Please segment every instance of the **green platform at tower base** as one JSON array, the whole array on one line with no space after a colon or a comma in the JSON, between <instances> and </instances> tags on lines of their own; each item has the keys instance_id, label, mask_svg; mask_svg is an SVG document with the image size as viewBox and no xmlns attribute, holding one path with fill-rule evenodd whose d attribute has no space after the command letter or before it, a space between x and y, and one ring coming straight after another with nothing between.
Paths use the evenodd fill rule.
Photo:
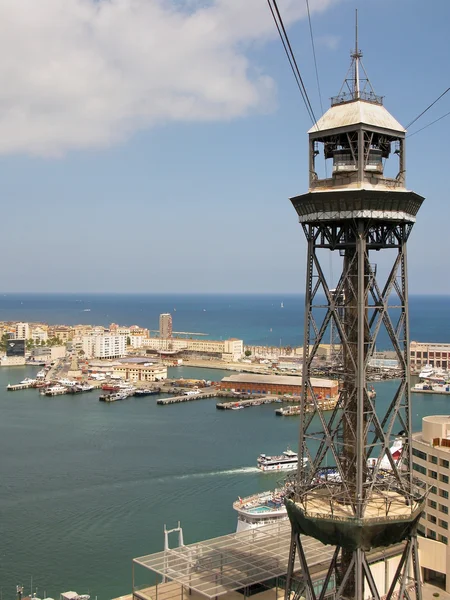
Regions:
<instances>
[{"instance_id":1,"label":"green platform at tower base","mask_svg":"<svg viewBox=\"0 0 450 600\"><path fill-rule=\"evenodd\" d=\"M353 551L359 548L364 551L368 551L374 548L387 547L401 542L416 533L418 522L422 513L422 506L417 507L413 512L397 517L381 517L361 519L346 517L334 517L330 515L310 515L304 512L300 505L286 498L285 502L290 522L295 533L310 536L327 545L339 546L344 549Z\"/></svg>"}]
</instances>

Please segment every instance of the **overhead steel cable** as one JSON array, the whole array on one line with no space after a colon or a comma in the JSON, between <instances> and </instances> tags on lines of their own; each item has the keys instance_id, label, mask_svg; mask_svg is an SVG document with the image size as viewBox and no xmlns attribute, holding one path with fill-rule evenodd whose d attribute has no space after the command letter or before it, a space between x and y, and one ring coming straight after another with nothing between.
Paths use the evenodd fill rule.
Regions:
<instances>
[{"instance_id":1,"label":"overhead steel cable","mask_svg":"<svg viewBox=\"0 0 450 600\"><path fill-rule=\"evenodd\" d=\"M408 138L413 136L441 120L450 115L450 111L449 111L437 119L429 123L420 129L406 136Z\"/></svg>"},{"instance_id":2,"label":"overhead steel cable","mask_svg":"<svg viewBox=\"0 0 450 600\"><path fill-rule=\"evenodd\" d=\"M313 33L311 19L309 4L309 0L306 0L306 4L309 24L310 33L314 63L319 99L321 109L321 113L324 114L323 104L322 99L318 69L315 48Z\"/></svg>"},{"instance_id":3,"label":"overhead steel cable","mask_svg":"<svg viewBox=\"0 0 450 600\"><path fill-rule=\"evenodd\" d=\"M407 130L413 124L422 116L433 106L449 91L450 91L450 87L449 87L433 102L424 110L407 125L406 128Z\"/></svg>"},{"instance_id":4,"label":"overhead steel cable","mask_svg":"<svg viewBox=\"0 0 450 600\"><path fill-rule=\"evenodd\" d=\"M317 122L302 78L285 27L279 10L277 5L276 0L267 0L271 13L279 34L281 40L292 71L303 100L309 116L313 124Z\"/></svg>"}]
</instances>

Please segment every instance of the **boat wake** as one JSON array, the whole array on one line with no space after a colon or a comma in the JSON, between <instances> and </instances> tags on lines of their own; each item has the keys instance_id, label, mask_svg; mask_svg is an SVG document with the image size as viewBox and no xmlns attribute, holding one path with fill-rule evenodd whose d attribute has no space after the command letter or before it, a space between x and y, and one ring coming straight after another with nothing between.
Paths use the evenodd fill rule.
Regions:
<instances>
[{"instance_id":1,"label":"boat wake","mask_svg":"<svg viewBox=\"0 0 450 600\"><path fill-rule=\"evenodd\" d=\"M255 473L259 473L259 469L256 467L242 467L238 468L213 471L194 473L178 475L173 476L171 479L177 479L200 478L213 477L218 476L235 475Z\"/></svg>"}]
</instances>

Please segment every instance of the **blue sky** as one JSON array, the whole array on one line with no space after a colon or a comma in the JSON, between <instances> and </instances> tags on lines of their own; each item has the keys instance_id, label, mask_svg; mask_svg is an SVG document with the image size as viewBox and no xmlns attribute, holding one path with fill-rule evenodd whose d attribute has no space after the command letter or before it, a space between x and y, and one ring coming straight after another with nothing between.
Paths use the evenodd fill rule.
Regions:
<instances>
[{"instance_id":1,"label":"blue sky","mask_svg":"<svg viewBox=\"0 0 450 600\"><path fill-rule=\"evenodd\" d=\"M153 0L67 0L62 4L56 0L18 0L0 7L0 50L5 59L0 68L0 192L3 204L1 245L3 291L176 292L303 292L304 285L305 242L289 197L307 191L307 132L310 124L264 0L157 1ZM450 85L448 77L450 3L446 0L433 0L432 5L416 0L349 1L345 0L310 0L324 110L331 96L337 94L349 65L349 52L354 43L354 7L358 7L363 61L376 92L385 96L385 106L404 126ZM408 187L427 197L409 242L410 292L450 294L450 280L446 271L450 246L447 181L450 117L411 138L407 147ZM302 0L278 0L317 117L320 113L308 28ZM411 132L450 110L450 92L412 128Z\"/></svg>"}]
</instances>

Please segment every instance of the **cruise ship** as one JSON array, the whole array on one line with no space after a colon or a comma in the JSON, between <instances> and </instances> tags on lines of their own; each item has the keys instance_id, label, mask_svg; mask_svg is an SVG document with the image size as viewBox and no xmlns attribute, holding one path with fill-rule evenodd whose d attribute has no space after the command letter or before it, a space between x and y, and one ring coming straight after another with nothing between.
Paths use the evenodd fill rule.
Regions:
<instances>
[{"instance_id":1,"label":"cruise ship","mask_svg":"<svg viewBox=\"0 0 450 600\"><path fill-rule=\"evenodd\" d=\"M284 499L286 492L285 488L262 492L245 498L239 498L233 504L233 508L238 513L237 528L237 532L256 528L269 523L273 523L288 518L286 508L284 504Z\"/></svg>"}]
</instances>

